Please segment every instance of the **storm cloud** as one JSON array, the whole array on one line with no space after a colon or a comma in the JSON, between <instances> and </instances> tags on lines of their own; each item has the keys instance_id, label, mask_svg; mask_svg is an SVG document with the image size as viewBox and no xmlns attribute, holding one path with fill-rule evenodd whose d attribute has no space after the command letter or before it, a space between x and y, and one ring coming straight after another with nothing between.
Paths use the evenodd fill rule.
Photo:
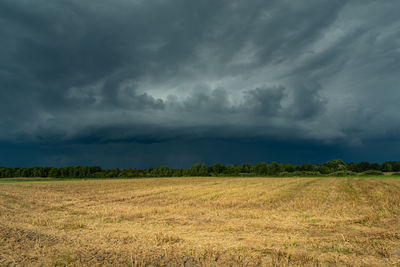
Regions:
<instances>
[{"instance_id":1,"label":"storm cloud","mask_svg":"<svg viewBox=\"0 0 400 267\"><path fill-rule=\"evenodd\" d=\"M124 0L66 0L56 1L0 0L0 114L0 141L4 144L30 144L63 147L69 144L80 147L88 145L103 147L104 152L123 143L136 148L131 153L139 155L151 145L154 152L156 144L167 148L170 142L187 142L181 146L190 149L190 143L211 140L218 144L224 140L263 140L270 145L274 140L325 145L362 146L375 140L386 143L390 140L397 144L400 127L400 90L399 86L400 66L400 2L395 0L381 1L368 0L268 1L252 0L248 1Z\"/></svg>"}]
</instances>

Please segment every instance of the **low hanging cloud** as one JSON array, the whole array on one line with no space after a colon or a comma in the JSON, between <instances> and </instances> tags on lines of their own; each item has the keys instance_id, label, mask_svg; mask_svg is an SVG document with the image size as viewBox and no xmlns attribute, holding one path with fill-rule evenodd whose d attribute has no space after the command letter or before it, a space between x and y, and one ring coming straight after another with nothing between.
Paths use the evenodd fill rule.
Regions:
<instances>
[{"instance_id":1,"label":"low hanging cloud","mask_svg":"<svg viewBox=\"0 0 400 267\"><path fill-rule=\"evenodd\" d=\"M180 138L234 138L251 137L308 139L326 142L340 139L350 143L358 143L370 138L391 138L399 132L400 109L398 103L400 99L398 76L400 72L400 21L398 17L399 1L347 1L343 0L301 1L187 1L127 1L123 0L75 1L48 1L2 0L0 4L0 32L2 39L0 46L0 124L2 141L30 141L51 140L85 142L117 142L122 139L138 142L157 142Z\"/></svg>"}]
</instances>

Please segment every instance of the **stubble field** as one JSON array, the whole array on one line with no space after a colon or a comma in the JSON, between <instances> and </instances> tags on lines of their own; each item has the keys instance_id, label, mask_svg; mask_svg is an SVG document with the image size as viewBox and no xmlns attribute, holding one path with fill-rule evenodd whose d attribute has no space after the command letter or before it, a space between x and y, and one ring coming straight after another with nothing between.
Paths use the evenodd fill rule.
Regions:
<instances>
[{"instance_id":1,"label":"stubble field","mask_svg":"<svg viewBox=\"0 0 400 267\"><path fill-rule=\"evenodd\" d=\"M94 266L98 265L145 266L268 266L272 265L317 266L335 265L342 266L400 266L400 179L348 178L162 178L156 179L87 180L67 181L0 183L0 266Z\"/></svg>"}]
</instances>

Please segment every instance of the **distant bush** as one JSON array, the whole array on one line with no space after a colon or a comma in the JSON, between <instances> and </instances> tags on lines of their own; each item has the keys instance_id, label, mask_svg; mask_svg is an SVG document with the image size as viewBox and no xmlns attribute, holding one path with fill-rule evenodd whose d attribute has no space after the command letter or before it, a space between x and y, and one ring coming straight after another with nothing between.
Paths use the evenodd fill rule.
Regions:
<instances>
[{"instance_id":1,"label":"distant bush","mask_svg":"<svg viewBox=\"0 0 400 267\"><path fill-rule=\"evenodd\" d=\"M318 171L307 171L309 172L304 172L304 175L309 176L321 176L321 173Z\"/></svg>"},{"instance_id":2,"label":"distant bush","mask_svg":"<svg viewBox=\"0 0 400 267\"><path fill-rule=\"evenodd\" d=\"M340 177L349 176L353 176L357 175L357 173L350 171L336 171L338 172L334 172L329 175L331 176Z\"/></svg>"},{"instance_id":3,"label":"distant bush","mask_svg":"<svg viewBox=\"0 0 400 267\"><path fill-rule=\"evenodd\" d=\"M321 173L318 171L297 171L293 172L291 176L321 176Z\"/></svg>"},{"instance_id":4,"label":"distant bush","mask_svg":"<svg viewBox=\"0 0 400 267\"><path fill-rule=\"evenodd\" d=\"M293 173L285 171L283 172L281 172L277 175L283 177L288 177L293 176Z\"/></svg>"},{"instance_id":5,"label":"distant bush","mask_svg":"<svg viewBox=\"0 0 400 267\"><path fill-rule=\"evenodd\" d=\"M321 176L321 173L318 171L305 171L304 174L306 176Z\"/></svg>"},{"instance_id":6,"label":"distant bush","mask_svg":"<svg viewBox=\"0 0 400 267\"><path fill-rule=\"evenodd\" d=\"M390 175L394 176L400 176L400 172L395 172Z\"/></svg>"},{"instance_id":7,"label":"distant bush","mask_svg":"<svg viewBox=\"0 0 400 267\"><path fill-rule=\"evenodd\" d=\"M368 170L366 171L365 171L359 174L361 176L372 176L383 175L385 174L381 171L375 170Z\"/></svg>"},{"instance_id":8,"label":"distant bush","mask_svg":"<svg viewBox=\"0 0 400 267\"><path fill-rule=\"evenodd\" d=\"M239 173L239 176L248 177L255 177L258 175L255 173ZM225 176L229 176L231 175L227 175Z\"/></svg>"}]
</instances>

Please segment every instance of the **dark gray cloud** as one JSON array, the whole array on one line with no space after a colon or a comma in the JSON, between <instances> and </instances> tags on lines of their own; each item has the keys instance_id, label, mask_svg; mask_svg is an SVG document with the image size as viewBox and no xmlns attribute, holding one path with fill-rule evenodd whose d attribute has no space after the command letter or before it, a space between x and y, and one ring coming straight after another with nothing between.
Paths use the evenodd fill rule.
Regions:
<instances>
[{"instance_id":1,"label":"dark gray cloud","mask_svg":"<svg viewBox=\"0 0 400 267\"><path fill-rule=\"evenodd\" d=\"M316 1L207 1L113 0L85 1L69 0L55 1L1 0L0 5L0 34L2 38L0 46L0 139L4 142L128 142L147 143L181 139L214 138L250 138L311 140L324 143L341 142L359 146L369 140L391 138L399 132L400 109L398 104L400 99L398 80L400 72L400 4L397 0L379 1L320 0Z\"/></svg>"}]
</instances>

